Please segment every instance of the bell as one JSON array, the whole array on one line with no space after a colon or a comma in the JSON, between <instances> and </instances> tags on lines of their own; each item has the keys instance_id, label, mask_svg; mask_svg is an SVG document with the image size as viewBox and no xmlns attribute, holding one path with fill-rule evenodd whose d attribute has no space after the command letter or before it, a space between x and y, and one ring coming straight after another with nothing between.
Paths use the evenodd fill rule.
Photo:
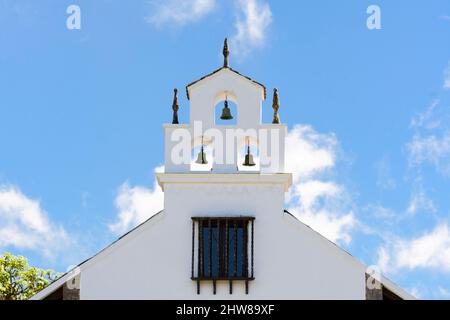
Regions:
<instances>
[{"instance_id":1,"label":"bell","mask_svg":"<svg viewBox=\"0 0 450 320\"><path fill-rule=\"evenodd\" d=\"M231 115L231 111L229 107L228 106L228 102L229 101L225 100L224 105L224 107L222 111L222 115L221 115L220 119L225 120L229 120L233 119L233 116Z\"/></svg>"},{"instance_id":2,"label":"bell","mask_svg":"<svg viewBox=\"0 0 450 320\"><path fill-rule=\"evenodd\" d=\"M253 156L250 152L250 146L248 146L247 155L246 153L244 164L243 162L243 166L248 166L250 167L255 166L254 159L253 161Z\"/></svg>"},{"instance_id":3,"label":"bell","mask_svg":"<svg viewBox=\"0 0 450 320\"><path fill-rule=\"evenodd\" d=\"M206 158L206 154L205 154L203 146L202 145L201 150L198 154L198 159L197 157L196 163L199 164L203 165L208 164L208 162Z\"/></svg>"}]
</instances>

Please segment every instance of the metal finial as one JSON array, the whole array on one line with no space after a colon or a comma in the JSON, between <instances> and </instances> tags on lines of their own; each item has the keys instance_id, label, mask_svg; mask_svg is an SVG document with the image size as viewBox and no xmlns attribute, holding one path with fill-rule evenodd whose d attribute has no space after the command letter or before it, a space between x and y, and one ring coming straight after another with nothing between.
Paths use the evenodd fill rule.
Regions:
<instances>
[{"instance_id":1,"label":"metal finial","mask_svg":"<svg viewBox=\"0 0 450 320\"><path fill-rule=\"evenodd\" d=\"M179 107L177 95L178 91L175 87L174 92L173 103L172 107L173 113L173 119L172 124L179 124L178 115L178 113Z\"/></svg>"},{"instance_id":2,"label":"metal finial","mask_svg":"<svg viewBox=\"0 0 450 320\"><path fill-rule=\"evenodd\" d=\"M272 107L274 111L274 114L272 123L275 124L279 124L280 122L278 114L279 106L280 108L279 102L278 91L276 87L274 90Z\"/></svg>"},{"instance_id":3,"label":"metal finial","mask_svg":"<svg viewBox=\"0 0 450 320\"><path fill-rule=\"evenodd\" d=\"M228 43L227 38L225 38L224 43L223 51L224 59L224 66L222 67L228 68L229 66L229 60L228 62L229 54Z\"/></svg>"}]
</instances>

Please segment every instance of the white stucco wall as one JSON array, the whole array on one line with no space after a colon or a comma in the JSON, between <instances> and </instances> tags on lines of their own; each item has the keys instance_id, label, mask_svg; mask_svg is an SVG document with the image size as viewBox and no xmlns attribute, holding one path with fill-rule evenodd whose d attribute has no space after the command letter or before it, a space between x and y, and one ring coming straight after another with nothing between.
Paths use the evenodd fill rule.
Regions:
<instances>
[{"instance_id":1,"label":"white stucco wall","mask_svg":"<svg viewBox=\"0 0 450 320\"><path fill-rule=\"evenodd\" d=\"M284 192L282 185L242 185L166 184L165 189L165 211L160 214L82 266L81 273L81 299L365 299L365 269L362 264L303 224L283 212ZM216 296L212 292L212 284L208 282L202 283L200 296L196 291L196 282L191 280L191 262L192 216L228 216L230 215L246 215L255 216L254 255L255 280L250 282L248 295L245 294L243 283L234 282L232 296L228 290L228 283L218 283Z\"/></svg>"}]
</instances>

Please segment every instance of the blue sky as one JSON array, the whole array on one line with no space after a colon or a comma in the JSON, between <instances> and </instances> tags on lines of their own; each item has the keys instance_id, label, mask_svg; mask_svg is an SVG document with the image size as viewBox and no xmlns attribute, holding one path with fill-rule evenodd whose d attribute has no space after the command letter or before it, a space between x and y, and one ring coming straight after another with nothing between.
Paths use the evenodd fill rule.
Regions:
<instances>
[{"instance_id":1,"label":"blue sky","mask_svg":"<svg viewBox=\"0 0 450 320\"><path fill-rule=\"evenodd\" d=\"M91 255L159 208L163 194L154 186L154 170L162 164L163 137L162 124L171 121L172 89L180 89L180 122L188 122L188 103L183 91L186 84L220 67L223 37L229 36L232 67L266 85L267 89L278 88L281 102L280 117L290 128L288 145L289 167L295 174L295 184L286 205L301 219L369 265L376 264L392 279L421 298L450 299L450 40L450 3L446 0L434 0L423 3L407 1L312 1L222 0L114 1L0 0L0 252L9 251L27 256L32 264L61 271ZM81 30L66 29L67 6L77 4L81 10ZM373 3L381 8L381 30L368 30L366 9ZM264 106L264 121L271 121L270 95Z\"/></svg>"}]
</instances>

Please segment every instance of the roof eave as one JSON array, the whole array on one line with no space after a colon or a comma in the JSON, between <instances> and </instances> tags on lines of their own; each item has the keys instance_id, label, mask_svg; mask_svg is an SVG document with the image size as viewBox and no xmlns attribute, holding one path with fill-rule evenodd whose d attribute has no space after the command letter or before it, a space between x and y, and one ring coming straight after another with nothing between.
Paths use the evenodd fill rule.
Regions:
<instances>
[{"instance_id":1,"label":"roof eave","mask_svg":"<svg viewBox=\"0 0 450 320\"><path fill-rule=\"evenodd\" d=\"M201 78L190 83L186 86L186 94L189 101L190 99L189 88L194 85L225 69L229 70L242 77L263 88L263 100L265 100L267 96L267 91L265 86L249 77L244 75L233 69L229 67L222 67L202 77Z\"/></svg>"},{"instance_id":2,"label":"roof eave","mask_svg":"<svg viewBox=\"0 0 450 320\"><path fill-rule=\"evenodd\" d=\"M143 222L133 228L102 249L95 254L89 258L80 263L69 271L64 274L59 278L40 291L33 295L29 300L40 300L44 299L48 296L55 291L68 280L68 278L76 268L80 268L86 265L87 263L92 261L109 250L115 245L122 241L145 225L165 211L161 210L153 215Z\"/></svg>"}]
</instances>

